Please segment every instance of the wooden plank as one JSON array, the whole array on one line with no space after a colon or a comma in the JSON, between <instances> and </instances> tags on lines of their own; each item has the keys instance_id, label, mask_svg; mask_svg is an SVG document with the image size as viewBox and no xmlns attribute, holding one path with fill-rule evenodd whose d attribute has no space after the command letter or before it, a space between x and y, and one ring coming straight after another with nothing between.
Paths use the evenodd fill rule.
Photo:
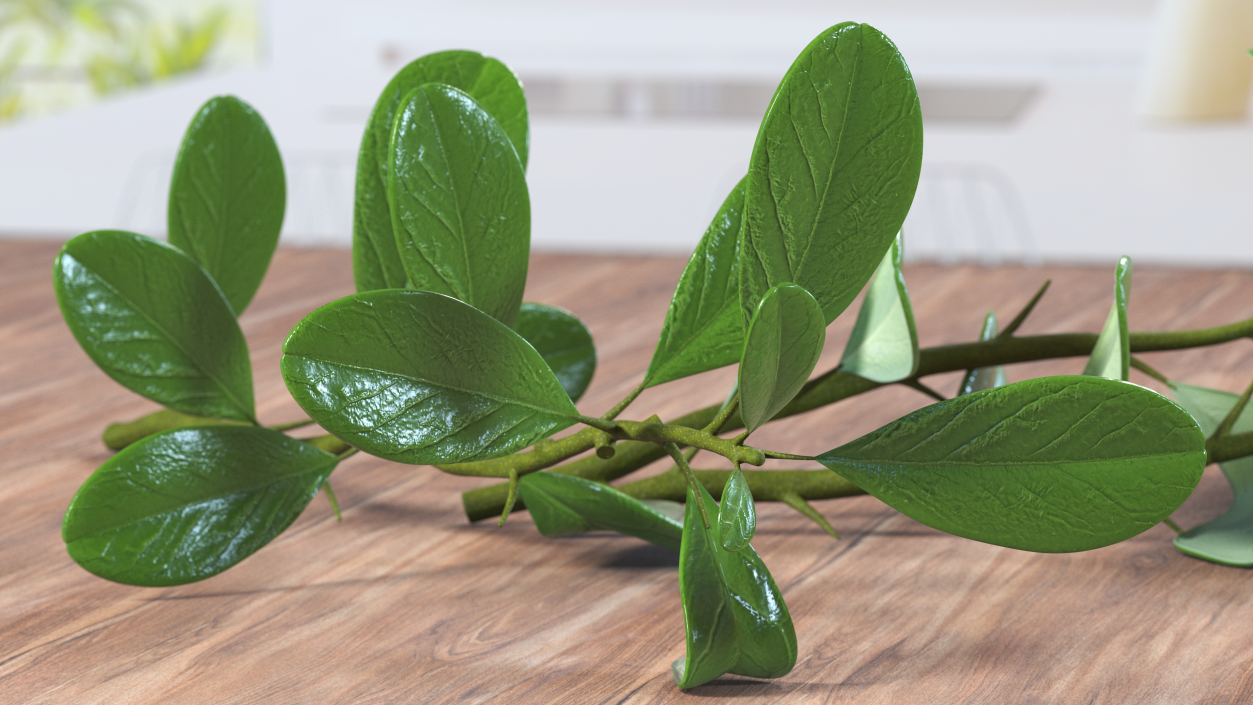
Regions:
<instances>
[{"instance_id":1,"label":"wooden plank","mask_svg":"<svg viewBox=\"0 0 1253 705\"><path fill-rule=\"evenodd\" d=\"M337 523L321 496L277 541L230 571L199 584L165 589L122 587L91 576L69 561L59 535L61 513L82 480L108 456L98 437L107 422L136 416L155 408L114 384L92 366L61 323L48 279L55 244L0 243L0 436L8 455L0 470L0 703L399 703L418 702L651 703L683 700L669 676L669 662L683 654L675 554L623 536L541 538L523 513L504 526L465 523L458 493L481 482L357 455L333 476L345 517ZM1171 531L1161 526L1120 545L1076 555L1036 555L969 542L931 531L866 497L818 503L844 538L835 542L785 506L763 505L756 546L776 576L797 624L801 658L792 674L772 682L727 676L691 694L747 702L970 703L1034 702L1235 703L1253 698L1253 601L1246 599L1248 572L1183 557L1170 546ZM599 371L581 407L588 413L601 413L633 386L647 365L682 260L673 258L536 255L526 298L567 307L588 321L601 350ZM1107 268L1002 268L913 266L907 272L924 346L972 339L989 308L1007 322L1046 276L1055 284L1022 333L1098 330L1109 308L1113 265ZM259 413L269 423L300 417L276 371L281 342L292 325L313 308L353 290L346 251L283 249L242 323L253 350ZM1137 270L1130 314L1133 329L1175 329L1253 317L1253 276L1246 271ZM766 447L805 453L822 452L928 402L911 389L887 389L765 429L753 440ZM1253 350L1242 340L1210 349L1143 356L1169 376L1238 391L1253 373ZM734 371L726 369L648 391L626 415L669 417L723 398ZM1231 494L1212 470L1175 519L1189 527L1222 512ZM1013 366L1010 378L1080 371L1083 360ZM822 367L834 365L851 325L851 313L833 325ZM960 374L929 379L942 392L953 392Z\"/></svg>"}]
</instances>

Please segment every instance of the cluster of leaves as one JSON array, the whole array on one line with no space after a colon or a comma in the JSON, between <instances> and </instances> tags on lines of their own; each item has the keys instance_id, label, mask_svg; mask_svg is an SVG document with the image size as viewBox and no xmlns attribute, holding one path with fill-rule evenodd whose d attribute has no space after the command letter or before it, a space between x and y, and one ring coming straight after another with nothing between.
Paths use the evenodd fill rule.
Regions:
<instances>
[{"instance_id":1,"label":"cluster of leaves","mask_svg":"<svg viewBox=\"0 0 1253 705\"><path fill-rule=\"evenodd\" d=\"M594 373L596 354L589 332L571 312L522 300L529 254L528 123L523 87L501 62L466 50L428 55L405 67L384 90L367 124L358 163L353 268L358 293L312 311L284 343L281 372L296 402L330 435L299 441L256 419L247 347L235 318L254 296L275 247L282 218L284 181L280 158L262 118L236 98L214 98L196 116L183 143L170 189L170 245L135 234L100 230L67 243L53 273L66 322L89 356L112 378L167 409L105 433L118 452L86 481L67 509L63 535L72 558L96 575L135 585L172 585L211 577L257 550L288 526L322 487L340 461L358 450L403 463L437 465L447 472L508 479L500 521L521 501L543 535L610 529L679 551L687 655L674 664L675 681L686 689L728 672L771 679L788 673L796 660L796 636L782 594L750 542L757 526L754 501L782 500L835 532L805 500L867 491L924 524L975 540L1032 551L1081 551L1124 540L1164 520L1193 490L1207 461L1206 437L1183 407L1127 380L1132 347L1126 316L1131 262L1119 263L1115 303L1102 335L1077 343L1090 360L1085 375L1006 383L1004 370L984 353L1012 338L1030 306L1001 333L989 313L957 397L940 401L815 458L756 448L745 441L833 375L810 379L825 342L825 330L865 288L866 294L837 372L867 389L893 382L921 386L923 356L901 268L900 227L912 201L921 165L922 126L915 84L894 45L872 27L848 23L829 28L807 46L784 77L761 125L747 175L727 197L679 280L656 350L638 388L607 414L592 418L575 406ZM737 383L724 404L698 420L618 419L642 389L738 363ZM618 488L557 463L593 448L589 461L634 469L661 455L675 462L664 476ZM1180 537L1180 549L1202 556L1232 524L1249 538L1250 493L1239 489L1235 518ZM1180 395L1206 425L1245 402L1198 389ZM744 472L769 458L818 460L830 470ZM730 460L732 471L694 471L690 461L702 449ZM577 424L585 428L558 440L551 436Z\"/></svg>"}]
</instances>

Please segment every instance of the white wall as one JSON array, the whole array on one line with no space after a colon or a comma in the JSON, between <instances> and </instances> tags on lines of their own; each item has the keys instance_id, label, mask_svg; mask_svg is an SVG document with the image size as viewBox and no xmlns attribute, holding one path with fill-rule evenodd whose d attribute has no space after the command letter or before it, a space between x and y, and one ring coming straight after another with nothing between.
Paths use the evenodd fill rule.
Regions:
<instances>
[{"instance_id":1,"label":"white wall","mask_svg":"<svg viewBox=\"0 0 1253 705\"><path fill-rule=\"evenodd\" d=\"M933 207L918 207L907 231L913 255L939 252L933 220L947 207L948 246L979 257L969 231L973 215L956 217L947 192L980 190L1001 199L994 236L1009 239L993 246L1006 259L1033 253L1049 259L1108 261L1120 253L1151 259L1253 264L1253 243L1246 236L1253 171L1247 168L1253 134L1246 123L1164 129L1139 124L1130 116L1154 7L1146 1L866 0L862 2L753 2L530 2L420 3L389 1L274 0L267 5L268 61L259 69L192 78L134 93L76 112L0 128L0 233L60 237L108 226L160 234L170 162L190 116L211 95L234 92L265 115L283 151L290 176L285 242L349 242L352 174L359 135L375 95L404 60L445 48L472 48L499 57L524 75L751 78L777 78L814 34L848 18L875 24L897 42L920 83L1030 82L1040 86L1039 97L1017 124L996 126L928 125L923 193ZM722 198L746 168L756 126L748 121L629 121L536 117L532 124L531 190L536 247L614 250L690 250ZM969 185L952 181L953 174L975 174Z\"/></svg>"}]
</instances>

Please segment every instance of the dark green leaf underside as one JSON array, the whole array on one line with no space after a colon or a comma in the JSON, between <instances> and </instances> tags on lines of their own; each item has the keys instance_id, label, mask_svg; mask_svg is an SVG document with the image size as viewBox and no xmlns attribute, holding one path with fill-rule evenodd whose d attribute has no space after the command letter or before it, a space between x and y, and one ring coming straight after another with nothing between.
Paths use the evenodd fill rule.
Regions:
<instances>
[{"instance_id":1,"label":"dark green leaf underside","mask_svg":"<svg viewBox=\"0 0 1253 705\"><path fill-rule=\"evenodd\" d=\"M546 536L566 535L596 530L608 530L636 537L675 551L681 550L682 524L663 513L607 485L573 476L546 472L538 472L524 476L519 483L519 492L540 533Z\"/></svg>"},{"instance_id":2,"label":"dark green leaf underside","mask_svg":"<svg viewBox=\"0 0 1253 705\"><path fill-rule=\"evenodd\" d=\"M577 401L586 390L594 374L597 360L596 351L590 331L574 314L558 307L535 303L523 303L514 327L520 336L533 346L548 365L573 401Z\"/></svg>"}]
</instances>

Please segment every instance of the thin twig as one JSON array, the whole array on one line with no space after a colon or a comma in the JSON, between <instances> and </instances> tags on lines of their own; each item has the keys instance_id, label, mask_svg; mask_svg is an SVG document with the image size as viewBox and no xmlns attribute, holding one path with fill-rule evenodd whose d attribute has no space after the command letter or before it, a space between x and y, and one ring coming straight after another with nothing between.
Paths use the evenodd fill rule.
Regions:
<instances>
[{"instance_id":1,"label":"thin twig","mask_svg":"<svg viewBox=\"0 0 1253 705\"><path fill-rule=\"evenodd\" d=\"M1245 408L1253 391L1253 382L1251 382L1211 437L1216 438L1220 438L1229 435L1236 422Z\"/></svg>"},{"instance_id":2,"label":"thin twig","mask_svg":"<svg viewBox=\"0 0 1253 705\"><path fill-rule=\"evenodd\" d=\"M1003 338L1010 337L1023 323L1032 311L1038 302L1051 285L1051 279L1045 281L1033 297L1019 313L1006 327L997 337Z\"/></svg>"}]
</instances>

